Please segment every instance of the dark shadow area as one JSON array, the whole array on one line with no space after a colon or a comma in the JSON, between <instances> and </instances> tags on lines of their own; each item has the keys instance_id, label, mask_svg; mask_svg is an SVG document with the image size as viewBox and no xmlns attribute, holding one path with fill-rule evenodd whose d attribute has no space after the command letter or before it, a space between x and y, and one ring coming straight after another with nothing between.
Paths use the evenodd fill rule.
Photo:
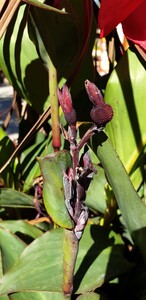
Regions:
<instances>
[{"instance_id":1,"label":"dark shadow area","mask_svg":"<svg viewBox=\"0 0 146 300\"><path fill-rule=\"evenodd\" d=\"M41 60L39 58L31 61L30 64L27 65L25 72L25 76L24 81L28 96L28 99L30 99L32 105L35 110L39 113L43 112L43 107L46 100L49 94L48 74L48 73L43 64Z\"/></svg>"}]
</instances>

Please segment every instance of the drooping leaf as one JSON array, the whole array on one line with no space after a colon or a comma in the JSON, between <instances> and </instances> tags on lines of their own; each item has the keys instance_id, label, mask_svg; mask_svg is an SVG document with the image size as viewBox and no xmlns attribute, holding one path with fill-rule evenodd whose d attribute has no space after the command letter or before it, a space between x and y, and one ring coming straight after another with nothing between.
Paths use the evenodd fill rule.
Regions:
<instances>
[{"instance_id":1,"label":"drooping leaf","mask_svg":"<svg viewBox=\"0 0 146 300\"><path fill-rule=\"evenodd\" d=\"M31 6L29 12L30 20L28 29L29 29L31 39L35 43L38 53L45 65L49 72L50 64L50 59L56 68L60 79L64 73L75 56L78 50L78 39L77 24L75 19L73 15L69 14L62 14L48 10L40 9L37 7Z\"/></svg>"},{"instance_id":2,"label":"drooping leaf","mask_svg":"<svg viewBox=\"0 0 146 300\"><path fill-rule=\"evenodd\" d=\"M42 235L44 233L41 230L36 227L31 225L25 221L17 220L18 221L14 220L15 221L11 220L6 220L8 221L0 221L0 226L3 228L5 228L9 230L14 233L18 233L19 232L29 236L33 238L34 239L35 239Z\"/></svg>"},{"instance_id":3,"label":"drooping leaf","mask_svg":"<svg viewBox=\"0 0 146 300\"><path fill-rule=\"evenodd\" d=\"M10 188L3 188L1 189L0 190L0 207L11 207L30 208L34 208L34 206L33 197L22 192L17 191Z\"/></svg>"},{"instance_id":4,"label":"drooping leaf","mask_svg":"<svg viewBox=\"0 0 146 300\"><path fill-rule=\"evenodd\" d=\"M36 291L51 292L52 299L54 300L53 295L56 296L56 293L62 294L63 261L62 243L63 241L62 229L57 229L46 233L26 247L17 262L5 276L3 276L0 282L0 295L7 293ZM82 238L80 244L75 273L75 290L77 293L81 293L93 290L97 287L102 285L103 282L115 277L130 269L133 265L124 258L123 251L124 250L121 238L113 232L109 232L101 227L92 225L91 226L87 225Z\"/></svg>"},{"instance_id":5,"label":"drooping leaf","mask_svg":"<svg viewBox=\"0 0 146 300\"><path fill-rule=\"evenodd\" d=\"M62 227L69 228L71 229L73 227L73 223L70 217L65 204L65 198L63 182L63 172L66 172L68 168L72 166L72 160L71 156L69 152L65 150L62 150L62 151L51 154L43 158L38 159L42 173L44 181L43 186L43 196L44 204L48 213L51 217L55 223Z\"/></svg>"}]
</instances>

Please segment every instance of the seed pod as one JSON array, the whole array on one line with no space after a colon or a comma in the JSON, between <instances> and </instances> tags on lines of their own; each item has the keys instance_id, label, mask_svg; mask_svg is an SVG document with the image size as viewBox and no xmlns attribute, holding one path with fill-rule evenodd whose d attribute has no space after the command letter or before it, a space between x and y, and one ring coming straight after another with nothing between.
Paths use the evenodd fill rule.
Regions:
<instances>
[{"instance_id":1,"label":"seed pod","mask_svg":"<svg viewBox=\"0 0 146 300\"><path fill-rule=\"evenodd\" d=\"M96 107L93 107L90 113L91 118L93 121L98 127L103 126L104 126L112 119L113 115L113 111L111 106L107 104L106 104L100 108Z\"/></svg>"}]
</instances>

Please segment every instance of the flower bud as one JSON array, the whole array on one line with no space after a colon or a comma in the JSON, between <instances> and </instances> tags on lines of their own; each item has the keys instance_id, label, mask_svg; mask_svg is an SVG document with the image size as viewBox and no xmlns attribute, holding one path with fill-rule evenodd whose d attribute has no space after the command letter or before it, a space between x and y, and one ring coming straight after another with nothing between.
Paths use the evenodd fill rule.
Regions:
<instances>
[{"instance_id":1,"label":"flower bud","mask_svg":"<svg viewBox=\"0 0 146 300\"><path fill-rule=\"evenodd\" d=\"M113 115L113 111L112 107L108 104L105 103L102 95L100 91L96 86L96 85L88 80L86 80L85 83L85 87L90 100L93 104L93 107L90 113L91 118L95 124L99 127L103 127L112 119Z\"/></svg>"},{"instance_id":2,"label":"flower bud","mask_svg":"<svg viewBox=\"0 0 146 300\"><path fill-rule=\"evenodd\" d=\"M73 110L72 99L70 93L67 86L65 84L62 89L63 90L59 90L58 88L58 95L59 101L65 116L65 118L68 124L71 126L76 124L76 113L74 109Z\"/></svg>"}]
</instances>

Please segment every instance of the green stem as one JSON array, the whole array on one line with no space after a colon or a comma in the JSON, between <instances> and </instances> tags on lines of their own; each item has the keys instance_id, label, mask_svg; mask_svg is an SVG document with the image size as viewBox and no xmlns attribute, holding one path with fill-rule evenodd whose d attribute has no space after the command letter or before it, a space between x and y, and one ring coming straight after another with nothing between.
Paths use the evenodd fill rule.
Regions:
<instances>
[{"instance_id":1,"label":"green stem","mask_svg":"<svg viewBox=\"0 0 146 300\"><path fill-rule=\"evenodd\" d=\"M60 133L59 118L59 108L57 92L58 83L57 82L57 71L51 60L50 59L49 68L49 85L50 97L51 111L52 129L52 145L54 149L54 151L58 151L60 149L61 143Z\"/></svg>"},{"instance_id":2,"label":"green stem","mask_svg":"<svg viewBox=\"0 0 146 300\"><path fill-rule=\"evenodd\" d=\"M78 252L79 241L72 230L64 229L63 244L63 290L65 298L70 299L71 299L71 295L73 290L73 281L75 265Z\"/></svg>"}]
</instances>

